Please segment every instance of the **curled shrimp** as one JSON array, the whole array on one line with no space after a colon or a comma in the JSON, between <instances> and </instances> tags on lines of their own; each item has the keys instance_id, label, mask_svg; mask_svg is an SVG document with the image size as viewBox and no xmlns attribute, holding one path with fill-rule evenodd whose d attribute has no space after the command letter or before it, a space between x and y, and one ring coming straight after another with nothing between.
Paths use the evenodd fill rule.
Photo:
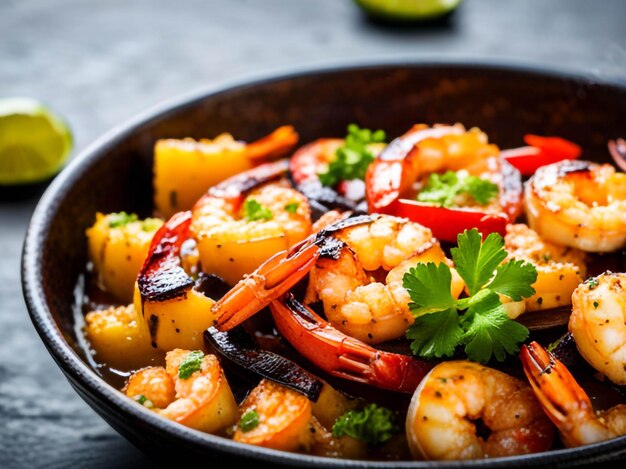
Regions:
<instances>
[{"instance_id":1,"label":"curled shrimp","mask_svg":"<svg viewBox=\"0 0 626 469\"><path fill-rule=\"evenodd\" d=\"M553 439L553 428L527 384L502 372L468 361L444 362L435 367L424 379L413 395L407 416L406 429L410 449L415 458L437 460L472 459L533 453L547 450L551 447ZM486 439L478 435L475 422L480 419L490 432Z\"/></svg>"},{"instance_id":2,"label":"curled shrimp","mask_svg":"<svg viewBox=\"0 0 626 469\"><path fill-rule=\"evenodd\" d=\"M616 172L613 166L606 164L598 164L585 161L565 161L539 168L526 186L525 193L526 212L530 226L544 238L555 243L591 252L611 252L626 245L626 174Z\"/></svg>"},{"instance_id":3,"label":"curled shrimp","mask_svg":"<svg viewBox=\"0 0 626 469\"><path fill-rule=\"evenodd\" d=\"M329 247L324 255L320 255L311 271L305 304L321 300L324 306L324 312L331 325L346 334L367 343L376 344L403 336L407 328L414 320L409 308L410 298L403 284L403 276L412 267L421 262L450 263L429 229L408 220L386 215L372 217L369 222L334 231L328 242ZM458 297L463 287L462 281L454 271L452 294Z\"/></svg>"},{"instance_id":4,"label":"curled shrimp","mask_svg":"<svg viewBox=\"0 0 626 469\"><path fill-rule=\"evenodd\" d=\"M283 160L273 163L269 163L239 174L214 187L194 205L191 230L196 241L202 267L205 272L220 275L227 283L234 284L274 254L290 247L308 236L311 230L310 208L306 197L292 187L285 178L289 162ZM246 206L255 208L256 212L246 214Z\"/></svg>"},{"instance_id":5,"label":"curled shrimp","mask_svg":"<svg viewBox=\"0 0 626 469\"><path fill-rule=\"evenodd\" d=\"M622 385L626 384L626 297L625 293L626 283L626 274L606 272L581 284L574 292L572 296L572 313L569 320L569 330L572 334L579 352L588 363L616 384Z\"/></svg>"},{"instance_id":6,"label":"curled shrimp","mask_svg":"<svg viewBox=\"0 0 626 469\"><path fill-rule=\"evenodd\" d=\"M620 404L604 411L598 412L594 411L591 401L563 363L556 358L537 343L533 341L531 344L522 346L521 357L525 372L544 411L557 427L565 446L574 447L603 441L626 434L626 405Z\"/></svg>"},{"instance_id":7,"label":"curled shrimp","mask_svg":"<svg viewBox=\"0 0 626 469\"><path fill-rule=\"evenodd\" d=\"M534 295L519 302L521 308L508 308L509 316L516 317L524 312L540 311L558 307L570 305L572 293L585 277L586 272L585 253L577 249L557 245L541 238L538 233L523 224L511 224L506 227L507 232L504 239L509 259L523 260L533 264L537 272L537 281L531 286L536 290ZM513 309L517 312L511 315Z\"/></svg>"},{"instance_id":8,"label":"curled shrimp","mask_svg":"<svg viewBox=\"0 0 626 469\"><path fill-rule=\"evenodd\" d=\"M189 375L181 374L181 365L192 352L180 349L174 349L166 354L166 367L150 367L137 371L130 376L122 392L165 417L189 427L209 433L219 433L235 423L238 417L238 408L226 378L217 358L213 355L199 355L197 369Z\"/></svg>"}]
</instances>

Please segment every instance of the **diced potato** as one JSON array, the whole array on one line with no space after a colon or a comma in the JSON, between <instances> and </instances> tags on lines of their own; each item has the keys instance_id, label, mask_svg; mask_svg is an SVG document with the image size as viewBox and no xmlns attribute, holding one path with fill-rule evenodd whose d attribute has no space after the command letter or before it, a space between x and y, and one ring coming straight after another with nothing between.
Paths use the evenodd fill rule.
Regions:
<instances>
[{"instance_id":1,"label":"diced potato","mask_svg":"<svg viewBox=\"0 0 626 469\"><path fill-rule=\"evenodd\" d=\"M154 152L154 201L156 209L163 217L168 217L178 211L191 209L197 200L212 186L231 176L251 168L252 164L246 152L246 144L234 140L230 134L221 134L213 140L203 139L198 141L188 138L182 140L168 139L157 141Z\"/></svg>"},{"instance_id":2,"label":"diced potato","mask_svg":"<svg viewBox=\"0 0 626 469\"><path fill-rule=\"evenodd\" d=\"M166 358L166 369L169 375L173 377L176 389L176 400L166 408L158 412L162 415L186 426L209 433L220 433L235 424L239 416L239 410L227 380L218 360L214 355L205 355L202 361L201 369L195 372L188 378L182 378L179 374L181 364L189 354L189 350L176 349L167 353Z\"/></svg>"},{"instance_id":3,"label":"diced potato","mask_svg":"<svg viewBox=\"0 0 626 469\"><path fill-rule=\"evenodd\" d=\"M203 332L212 325L213 319L211 308L215 301L192 288L185 296L169 300L157 302L146 301L142 303L141 296L136 286L134 302L138 311L143 311L144 324L149 332L156 347L164 351L168 351L178 348L204 350Z\"/></svg>"},{"instance_id":4,"label":"diced potato","mask_svg":"<svg viewBox=\"0 0 626 469\"><path fill-rule=\"evenodd\" d=\"M245 399L241 406L241 414L243 418L248 412L253 411L258 415L258 424L250 428L242 428L242 420L238 424L234 436L235 441L286 451L296 451L311 447L311 430L312 410L311 401L302 394L268 380L262 380Z\"/></svg>"},{"instance_id":5,"label":"diced potato","mask_svg":"<svg viewBox=\"0 0 626 469\"><path fill-rule=\"evenodd\" d=\"M160 220L151 218L141 221L135 216L122 212L105 215L98 212L95 224L86 231L88 241L89 257L93 264L101 287L112 294L122 303L131 303L133 296L133 290L136 279L146 257L152 238L163 222Z\"/></svg>"},{"instance_id":6,"label":"diced potato","mask_svg":"<svg viewBox=\"0 0 626 469\"><path fill-rule=\"evenodd\" d=\"M218 233L199 237L197 242L201 265L204 272L218 275L231 285L235 285L244 275L252 272L260 265L273 255L288 248L285 236L279 233L274 237L261 238L251 241L245 238L239 242L233 239L225 233Z\"/></svg>"},{"instance_id":7,"label":"diced potato","mask_svg":"<svg viewBox=\"0 0 626 469\"><path fill-rule=\"evenodd\" d=\"M97 361L105 363L113 368L126 371L141 368L162 357L162 353L154 349L151 345L149 333L143 321L137 314L133 305L129 305L88 313L85 318L86 324L86 334L92 347L95 351Z\"/></svg>"},{"instance_id":8,"label":"diced potato","mask_svg":"<svg viewBox=\"0 0 626 469\"><path fill-rule=\"evenodd\" d=\"M312 411L317 420L327 429L331 430L336 420L348 411L353 410L359 405L359 401L348 397L344 394L336 390L327 383L324 383L322 390L318 399L313 405Z\"/></svg>"}]
</instances>

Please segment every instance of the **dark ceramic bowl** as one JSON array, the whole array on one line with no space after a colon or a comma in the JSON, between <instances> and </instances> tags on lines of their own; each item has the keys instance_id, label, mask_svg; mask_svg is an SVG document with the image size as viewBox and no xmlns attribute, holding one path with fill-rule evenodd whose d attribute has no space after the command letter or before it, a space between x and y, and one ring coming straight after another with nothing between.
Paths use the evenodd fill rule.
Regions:
<instances>
[{"instance_id":1,"label":"dark ceramic bowl","mask_svg":"<svg viewBox=\"0 0 626 469\"><path fill-rule=\"evenodd\" d=\"M460 122L483 129L502 148L520 146L523 133L565 136L583 145L587 159L607 160L606 140L626 135L626 86L569 74L515 66L436 63L390 63L316 70L240 83L216 89L205 90L153 110L107 134L79 156L58 176L43 196L35 212L25 240L23 256L23 289L31 318L45 345L78 394L121 434L158 461L178 463L188 458L200 461L247 459L258 467L263 461L279 465L319 467L433 467L437 463L417 462L373 462L329 459L276 451L241 444L183 427L140 407L102 380L87 363L78 346L72 311L74 286L86 263L85 229L93 222L96 211L134 211L147 216L151 209L151 162L154 141L166 137L206 137L227 131L244 140L253 140L284 124L294 124L304 142L323 136L342 136L351 121L370 128L382 128L395 137L414 123ZM467 466L575 464L626 456L626 436L580 448L519 457L465 462Z\"/></svg>"}]
</instances>

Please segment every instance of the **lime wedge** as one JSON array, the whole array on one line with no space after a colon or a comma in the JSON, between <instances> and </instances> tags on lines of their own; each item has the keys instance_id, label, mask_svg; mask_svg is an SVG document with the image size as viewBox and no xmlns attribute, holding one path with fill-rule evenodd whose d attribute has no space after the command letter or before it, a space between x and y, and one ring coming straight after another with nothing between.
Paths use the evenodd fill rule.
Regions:
<instances>
[{"instance_id":1,"label":"lime wedge","mask_svg":"<svg viewBox=\"0 0 626 469\"><path fill-rule=\"evenodd\" d=\"M428 20L443 16L456 8L462 0L355 0L356 3L363 8L366 13L373 17L385 19L392 19L408 21Z\"/></svg>"},{"instance_id":2,"label":"lime wedge","mask_svg":"<svg viewBox=\"0 0 626 469\"><path fill-rule=\"evenodd\" d=\"M72 136L68 125L60 118L38 101L28 98L7 98L0 100L0 185L15 185L39 182L48 179L57 173L66 161L72 148Z\"/></svg>"}]
</instances>

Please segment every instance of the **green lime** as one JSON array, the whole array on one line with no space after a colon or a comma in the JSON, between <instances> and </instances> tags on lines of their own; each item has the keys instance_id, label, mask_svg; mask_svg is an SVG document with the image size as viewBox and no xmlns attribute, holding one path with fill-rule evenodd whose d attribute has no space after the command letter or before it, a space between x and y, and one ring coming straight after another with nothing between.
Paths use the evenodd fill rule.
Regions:
<instances>
[{"instance_id":1,"label":"green lime","mask_svg":"<svg viewBox=\"0 0 626 469\"><path fill-rule=\"evenodd\" d=\"M457 7L461 0L354 0L360 6L371 16L384 19L393 19L407 21L428 20L440 17L452 11Z\"/></svg>"},{"instance_id":2,"label":"green lime","mask_svg":"<svg viewBox=\"0 0 626 469\"><path fill-rule=\"evenodd\" d=\"M72 136L68 125L58 116L38 101L28 98L8 98L0 100L0 185L13 185L33 183L42 181L51 177L58 172L66 161L72 148Z\"/></svg>"}]
</instances>

